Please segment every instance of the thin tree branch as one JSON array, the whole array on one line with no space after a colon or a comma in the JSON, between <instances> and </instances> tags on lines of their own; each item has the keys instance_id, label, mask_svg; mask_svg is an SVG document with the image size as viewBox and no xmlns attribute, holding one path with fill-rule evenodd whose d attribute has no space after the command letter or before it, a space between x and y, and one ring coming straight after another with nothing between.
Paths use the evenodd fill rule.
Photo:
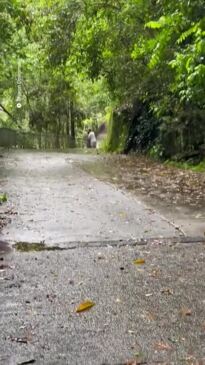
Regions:
<instances>
[{"instance_id":1,"label":"thin tree branch","mask_svg":"<svg viewBox=\"0 0 205 365\"><path fill-rule=\"evenodd\" d=\"M12 119L14 120L14 118L12 114L1 104L3 103L0 103L0 106L5 113Z\"/></svg>"}]
</instances>

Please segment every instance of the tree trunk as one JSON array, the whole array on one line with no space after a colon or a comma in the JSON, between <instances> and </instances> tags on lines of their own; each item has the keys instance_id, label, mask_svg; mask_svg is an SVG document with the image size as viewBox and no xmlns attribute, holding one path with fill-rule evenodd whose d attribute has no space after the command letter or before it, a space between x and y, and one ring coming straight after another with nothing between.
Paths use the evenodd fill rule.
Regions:
<instances>
[{"instance_id":1,"label":"tree trunk","mask_svg":"<svg viewBox=\"0 0 205 365\"><path fill-rule=\"evenodd\" d=\"M55 148L58 149L60 148L60 119L58 119L56 125L55 141Z\"/></svg>"},{"instance_id":2,"label":"tree trunk","mask_svg":"<svg viewBox=\"0 0 205 365\"><path fill-rule=\"evenodd\" d=\"M73 103L74 102L70 101L70 118L71 134L71 141L72 147L75 147L75 122Z\"/></svg>"},{"instance_id":3,"label":"tree trunk","mask_svg":"<svg viewBox=\"0 0 205 365\"><path fill-rule=\"evenodd\" d=\"M70 101L69 101L66 108L66 129L67 143L67 147L69 147L70 141Z\"/></svg>"}]
</instances>

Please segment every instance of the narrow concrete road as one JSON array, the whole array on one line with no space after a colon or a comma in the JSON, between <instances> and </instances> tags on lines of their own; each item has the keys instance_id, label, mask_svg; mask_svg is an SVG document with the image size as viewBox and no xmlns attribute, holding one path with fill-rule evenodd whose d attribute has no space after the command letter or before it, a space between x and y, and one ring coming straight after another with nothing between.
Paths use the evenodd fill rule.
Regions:
<instances>
[{"instance_id":1,"label":"narrow concrete road","mask_svg":"<svg viewBox=\"0 0 205 365\"><path fill-rule=\"evenodd\" d=\"M4 162L4 166L0 174L7 179L3 189L8 193L9 201L17 214L12 216L12 223L6 227L3 233L7 240L16 241L36 242L43 241L49 243L69 245L71 241L97 241L102 240L139 239L143 237L171 237L179 234L171 224L152 210L151 211L133 196L124 193L113 186L101 182L84 172L76 164L85 160L97 158L97 156L53 153L33 153L15 152L8 155Z\"/></svg>"},{"instance_id":2,"label":"narrow concrete road","mask_svg":"<svg viewBox=\"0 0 205 365\"><path fill-rule=\"evenodd\" d=\"M6 365L21 364L57 364L114 365L125 364L132 359L132 364L150 364L160 363L175 364L205 357L205 348L202 343L205 336L203 328L203 308L205 301L204 267L205 257L203 242L189 243L182 237L180 231L164 218L129 194L121 191L109 184L101 182L87 174L79 167L79 163L98 157L72 154L26 152L12 152L5 155L1 162L2 191L6 191L8 195L8 203L0 208L11 221L3 230L1 240L15 246L11 249L0 242L0 329L0 364ZM76 313L76 307L85 300L92 300L96 305L86 312ZM146 261L143 265L135 265L134 260L140 258ZM42 249L36 252L37 246Z\"/></svg>"}]
</instances>

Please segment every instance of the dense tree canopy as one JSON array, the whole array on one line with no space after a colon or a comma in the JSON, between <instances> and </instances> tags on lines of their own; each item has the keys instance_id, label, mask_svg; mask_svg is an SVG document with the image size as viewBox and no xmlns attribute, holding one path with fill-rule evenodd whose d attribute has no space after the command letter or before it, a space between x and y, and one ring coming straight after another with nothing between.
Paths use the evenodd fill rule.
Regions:
<instances>
[{"instance_id":1,"label":"dense tree canopy","mask_svg":"<svg viewBox=\"0 0 205 365\"><path fill-rule=\"evenodd\" d=\"M0 103L3 111L0 116L1 124L48 133L53 133L56 137L56 146L61 147L61 137L74 142L76 135L81 136L87 121L96 125L110 118L110 132L108 138L107 148L116 150L118 145L112 143L117 128L119 137L123 134L123 141L119 141L120 149L148 149L151 153L168 156L181 152L197 149L204 144L205 138L205 9L203 0L181 0L177 1L159 0L46 0L2 0L0 6ZM22 108L16 108L20 97ZM20 84L16 82L20 73ZM115 110L111 119L111 109Z\"/></svg>"}]
</instances>

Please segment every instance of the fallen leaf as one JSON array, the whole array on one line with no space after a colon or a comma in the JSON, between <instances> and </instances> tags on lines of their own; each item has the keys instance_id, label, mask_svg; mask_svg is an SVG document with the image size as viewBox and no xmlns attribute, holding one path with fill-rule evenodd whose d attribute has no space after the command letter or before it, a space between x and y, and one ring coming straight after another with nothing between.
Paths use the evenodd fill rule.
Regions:
<instances>
[{"instance_id":1,"label":"fallen leaf","mask_svg":"<svg viewBox=\"0 0 205 365\"><path fill-rule=\"evenodd\" d=\"M155 348L158 350L171 350L172 348L169 344L162 342L158 342L160 343L155 344Z\"/></svg>"},{"instance_id":2,"label":"fallen leaf","mask_svg":"<svg viewBox=\"0 0 205 365\"><path fill-rule=\"evenodd\" d=\"M134 264L139 265L144 264L145 263L145 259L141 258L137 258L139 259L134 260Z\"/></svg>"},{"instance_id":3,"label":"fallen leaf","mask_svg":"<svg viewBox=\"0 0 205 365\"><path fill-rule=\"evenodd\" d=\"M147 319L150 321L154 321L158 318L157 317L155 314L151 313L148 312L146 315Z\"/></svg>"},{"instance_id":4,"label":"fallen leaf","mask_svg":"<svg viewBox=\"0 0 205 365\"><path fill-rule=\"evenodd\" d=\"M182 317L191 316L192 314L192 310L187 307L185 307L185 306L181 308L180 313Z\"/></svg>"},{"instance_id":5,"label":"fallen leaf","mask_svg":"<svg viewBox=\"0 0 205 365\"><path fill-rule=\"evenodd\" d=\"M161 290L161 292L162 294L173 295L173 290L169 288L165 288Z\"/></svg>"},{"instance_id":6,"label":"fallen leaf","mask_svg":"<svg viewBox=\"0 0 205 365\"><path fill-rule=\"evenodd\" d=\"M76 312L79 313L83 311L88 310L94 306L95 304L95 303L89 300L88 300L84 302L83 302L76 308Z\"/></svg>"}]
</instances>

